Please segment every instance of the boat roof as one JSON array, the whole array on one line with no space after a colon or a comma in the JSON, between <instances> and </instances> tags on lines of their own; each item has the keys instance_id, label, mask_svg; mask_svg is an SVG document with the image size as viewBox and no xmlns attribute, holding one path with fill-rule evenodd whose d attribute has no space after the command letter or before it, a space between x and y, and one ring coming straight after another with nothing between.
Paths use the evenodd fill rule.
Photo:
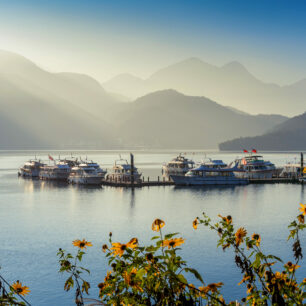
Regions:
<instances>
[{"instance_id":1,"label":"boat roof","mask_svg":"<svg viewBox=\"0 0 306 306\"><path fill-rule=\"evenodd\" d=\"M197 171L214 172L232 172L236 170L232 168L215 168L213 169L204 164L202 164L198 167L190 170L191 171Z\"/></svg>"},{"instance_id":2,"label":"boat roof","mask_svg":"<svg viewBox=\"0 0 306 306\"><path fill-rule=\"evenodd\" d=\"M224 165L222 166L227 165L221 160L210 160L208 161L203 163L203 164L208 165Z\"/></svg>"}]
</instances>

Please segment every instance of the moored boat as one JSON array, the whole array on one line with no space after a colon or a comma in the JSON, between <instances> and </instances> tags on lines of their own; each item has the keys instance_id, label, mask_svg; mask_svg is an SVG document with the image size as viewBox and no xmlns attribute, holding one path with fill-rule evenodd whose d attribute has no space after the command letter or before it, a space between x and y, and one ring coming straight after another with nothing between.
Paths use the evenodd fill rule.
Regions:
<instances>
[{"instance_id":1,"label":"moored boat","mask_svg":"<svg viewBox=\"0 0 306 306\"><path fill-rule=\"evenodd\" d=\"M164 175L168 176L173 175L185 175L189 170L193 168L195 163L191 160L186 158L180 154L178 156L174 158L169 162L164 165L163 164L162 170Z\"/></svg>"},{"instance_id":2,"label":"moored boat","mask_svg":"<svg viewBox=\"0 0 306 306\"><path fill-rule=\"evenodd\" d=\"M248 178L240 178L235 175L233 171L240 171L236 167L232 168L221 167L217 168L212 168L202 163L200 166L190 170L184 176L176 175L171 175L170 177L176 185L194 186L205 185L244 185L248 183Z\"/></svg>"},{"instance_id":3,"label":"moored boat","mask_svg":"<svg viewBox=\"0 0 306 306\"><path fill-rule=\"evenodd\" d=\"M101 184L106 172L101 169L98 164L94 163L95 165L98 165L98 167L93 167L92 165L93 163L82 163L77 166L72 168L70 174L68 178L68 183L76 184L89 185L101 185Z\"/></svg>"},{"instance_id":4,"label":"moored boat","mask_svg":"<svg viewBox=\"0 0 306 306\"><path fill-rule=\"evenodd\" d=\"M119 182L130 182L133 180L134 183L137 183L141 182L141 173L139 173L137 168L136 167L132 167L131 164L129 164L127 160L123 159L118 159L120 160L116 160L111 170L111 172L106 175L106 180L110 181Z\"/></svg>"},{"instance_id":5,"label":"moored boat","mask_svg":"<svg viewBox=\"0 0 306 306\"><path fill-rule=\"evenodd\" d=\"M236 176L240 178L255 179L267 179L272 178L273 174L276 170L276 168L274 164L273 164L269 161L265 161L261 155L255 155L251 154L246 156L245 157L236 159L230 166L234 164L235 166L236 164L239 171L234 172Z\"/></svg>"},{"instance_id":6,"label":"moored boat","mask_svg":"<svg viewBox=\"0 0 306 306\"><path fill-rule=\"evenodd\" d=\"M50 180L67 181L68 177L69 177L71 168L70 167L68 163L64 161L58 161L60 162L55 162L54 165L46 165L42 166L39 174L39 178L43 180Z\"/></svg>"},{"instance_id":7,"label":"moored boat","mask_svg":"<svg viewBox=\"0 0 306 306\"><path fill-rule=\"evenodd\" d=\"M38 177L41 169L45 164L43 163L39 160L29 160L29 161L25 163L22 167L20 167L18 171L18 175L24 177Z\"/></svg>"}]
</instances>

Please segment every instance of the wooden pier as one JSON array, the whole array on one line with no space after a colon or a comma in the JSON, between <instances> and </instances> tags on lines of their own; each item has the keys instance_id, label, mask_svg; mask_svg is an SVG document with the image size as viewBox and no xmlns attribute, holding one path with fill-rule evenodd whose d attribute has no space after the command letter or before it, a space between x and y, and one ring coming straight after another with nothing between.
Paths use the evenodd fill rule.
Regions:
<instances>
[{"instance_id":1,"label":"wooden pier","mask_svg":"<svg viewBox=\"0 0 306 306\"><path fill-rule=\"evenodd\" d=\"M103 180L102 182L102 186L122 187L131 188L151 187L156 186L171 186L175 185L173 181L164 179L164 177L161 181L158 176L158 180L152 180L148 177L145 181L144 177L141 182L121 181L117 180ZM284 178L276 177L278 178L256 179L249 179L249 184L301 184L301 183L298 179L294 178Z\"/></svg>"},{"instance_id":2,"label":"wooden pier","mask_svg":"<svg viewBox=\"0 0 306 306\"><path fill-rule=\"evenodd\" d=\"M135 188L141 187L160 186L170 186L174 185L174 182L168 179L162 178L161 180L158 176L157 180L150 180L150 177L146 177L148 178L146 179L143 177L142 181L136 182L127 181L115 180L103 180L102 182L102 186L122 187L132 188L137 187Z\"/></svg>"},{"instance_id":3,"label":"wooden pier","mask_svg":"<svg viewBox=\"0 0 306 306\"><path fill-rule=\"evenodd\" d=\"M274 178L258 179L249 179L249 183L252 184L276 184L280 183L287 184L301 184L301 182L296 178L289 178L278 177Z\"/></svg>"}]
</instances>

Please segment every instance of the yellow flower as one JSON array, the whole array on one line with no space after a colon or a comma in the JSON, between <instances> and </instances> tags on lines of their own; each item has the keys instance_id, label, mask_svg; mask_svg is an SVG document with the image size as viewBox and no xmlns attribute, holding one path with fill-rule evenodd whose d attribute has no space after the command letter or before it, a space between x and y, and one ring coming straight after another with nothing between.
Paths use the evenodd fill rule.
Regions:
<instances>
[{"instance_id":1,"label":"yellow flower","mask_svg":"<svg viewBox=\"0 0 306 306\"><path fill-rule=\"evenodd\" d=\"M290 272L292 272L299 268L301 266L292 263L292 262L289 261L285 266L289 271Z\"/></svg>"},{"instance_id":2,"label":"yellow flower","mask_svg":"<svg viewBox=\"0 0 306 306\"><path fill-rule=\"evenodd\" d=\"M235 234L235 239L237 247L238 246L243 242L243 238L246 236L247 232L244 228L239 228Z\"/></svg>"},{"instance_id":3,"label":"yellow flower","mask_svg":"<svg viewBox=\"0 0 306 306\"><path fill-rule=\"evenodd\" d=\"M218 216L221 218L222 218L222 220L228 224L228 225L232 223L232 218L229 214L227 217L223 217L223 216L219 214Z\"/></svg>"},{"instance_id":4,"label":"yellow flower","mask_svg":"<svg viewBox=\"0 0 306 306\"><path fill-rule=\"evenodd\" d=\"M131 282L135 277L137 273L137 270L134 266L131 271L129 273L126 271L124 271L123 275L125 282L129 285L131 285Z\"/></svg>"},{"instance_id":5,"label":"yellow flower","mask_svg":"<svg viewBox=\"0 0 306 306\"><path fill-rule=\"evenodd\" d=\"M29 287L25 286L22 286L22 283L17 280L11 287L13 288L14 292L20 295L24 296L26 295L30 292Z\"/></svg>"},{"instance_id":6,"label":"yellow flower","mask_svg":"<svg viewBox=\"0 0 306 306\"><path fill-rule=\"evenodd\" d=\"M194 229L196 230L199 223L198 219L196 218L192 223Z\"/></svg>"},{"instance_id":7,"label":"yellow flower","mask_svg":"<svg viewBox=\"0 0 306 306\"><path fill-rule=\"evenodd\" d=\"M260 244L261 238L259 234L256 234L254 233L251 238L251 239L256 241L256 245L259 246Z\"/></svg>"},{"instance_id":8,"label":"yellow flower","mask_svg":"<svg viewBox=\"0 0 306 306\"><path fill-rule=\"evenodd\" d=\"M244 274L244 276L242 280L237 284L240 285L252 277L248 276L250 275Z\"/></svg>"},{"instance_id":9,"label":"yellow flower","mask_svg":"<svg viewBox=\"0 0 306 306\"><path fill-rule=\"evenodd\" d=\"M303 283L306 283L306 278L304 278L303 281Z\"/></svg>"},{"instance_id":10,"label":"yellow flower","mask_svg":"<svg viewBox=\"0 0 306 306\"><path fill-rule=\"evenodd\" d=\"M116 256L119 255L121 257L126 249L127 249L127 245L126 244L122 244L118 242L114 243L112 243L112 248L109 249L113 250L113 254Z\"/></svg>"},{"instance_id":11,"label":"yellow flower","mask_svg":"<svg viewBox=\"0 0 306 306\"><path fill-rule=\"evenodd\" d=\"M306 204L304 204L300 203L300 206L302 206L298 209L303 213L301 214L306 215Z\"/></svg>"},{"instance_id":12,"label":"yellow flower","mask_svg":"<svg viewBox=\"0 0 306 306\"><path fill-rule=\"evenodd\" d=\"M213 283L209 284L205 287L204 288L203 292L206 293L210 291L212 292L216 292L218 289L219 288L224 285L223 284L222 282L221 282L217 282L219 283Z\"/></svg>"},{"instance_id":13,"label":"yellow flower","mask_svg":"<svg viewBox=\"0 0 306 306\"><path fill-rule=\"evenodd\" d=\"M171 247L174 248L184 243L186 241L182 238L172 238L174 239L165 240L163 241L163 245L165 248L167 245L169 250Z\"/></svg>"},{"instance_id":14,"label":"yellow flower","mask_svg":"<svg viewBox=\"0 0 306 306\"><path fill-rule=\"evenodd\" d=\"M75 240L72 242L74 246L81 248L79 249L83 249L85 248L86 250L86 246L92 246L92 243L87 241L84 238L82 241L78 239L76 240Z\"/></svg>"},{"instance_id":15,"label":"yellow flower","mask_svg":"<svg viewBox=\"0 0 306 306\"><path fill-rule=\"evenodd\" d=\"M304 224L305 219L303 214L299 214L301 215L297 215L299 216L297 217L299 222L303 224Z\"/></svg>"},{"instance_id":16,"label":"yellow flower","mask_svg":"<svg viewBox=\"0 0 306 306\"><path fill-rule=\"evenodd\" d=\"M130 248L136 248L138 245L138 239L137 238L133 238L127 243L127 247Z\"/></svg>"},{"instance_id":17,"label":"yellow flower","mask_svg":"<svg viewBox=\"0 0 306 306\"><path fill-rule=\"evenodd\" d=\"M250 294L252 292L253 288L254 287L250 284L247 284L247 293Z\"/></svg>"},{"instance_id":18,"label":"yellow flower","mask_svg":"<svg viewBox=\"0 0 306 306\"><path fill-rule=\"evenodd\" d=\"M152 224L152 230L155 231L160 231L160 230L165 224L165 222L163 220L159 219L155 219L153 223Z\"/></svg>"}]
</instances>

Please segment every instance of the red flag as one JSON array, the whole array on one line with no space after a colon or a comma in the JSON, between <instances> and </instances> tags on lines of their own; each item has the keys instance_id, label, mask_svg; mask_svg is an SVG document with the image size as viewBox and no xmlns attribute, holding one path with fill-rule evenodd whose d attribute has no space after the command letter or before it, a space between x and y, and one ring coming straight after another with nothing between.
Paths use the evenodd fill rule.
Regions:
<instances>
[{"instance_id":1,"label":"red flag","mask_svg":"<svg viewBox=\"0 0 306 306\"><path fill-rule=\"evenodd\" d=\"M50 155L48 155L49 160L54 161L54 158Z\"/></svg>"},{"instance_id":2,"label":"red flag","mask_svg":"<svg viewBox=\"0 0 306 306\"><path fill-rule=\"evenodd\" d=\"M244 153L248 153L248 150L244 149L243 151Z\"/></svg>"},{"instance_id":3,"label":"red flag","mask_svg":"<svg viewBox=\"0 0 306 306\"><path fill-rule=\"evenodd\" d=\"M257 153L257 150L256 149L252 149L253 154L254 153Z\"/></svg>"}]
</instances>

